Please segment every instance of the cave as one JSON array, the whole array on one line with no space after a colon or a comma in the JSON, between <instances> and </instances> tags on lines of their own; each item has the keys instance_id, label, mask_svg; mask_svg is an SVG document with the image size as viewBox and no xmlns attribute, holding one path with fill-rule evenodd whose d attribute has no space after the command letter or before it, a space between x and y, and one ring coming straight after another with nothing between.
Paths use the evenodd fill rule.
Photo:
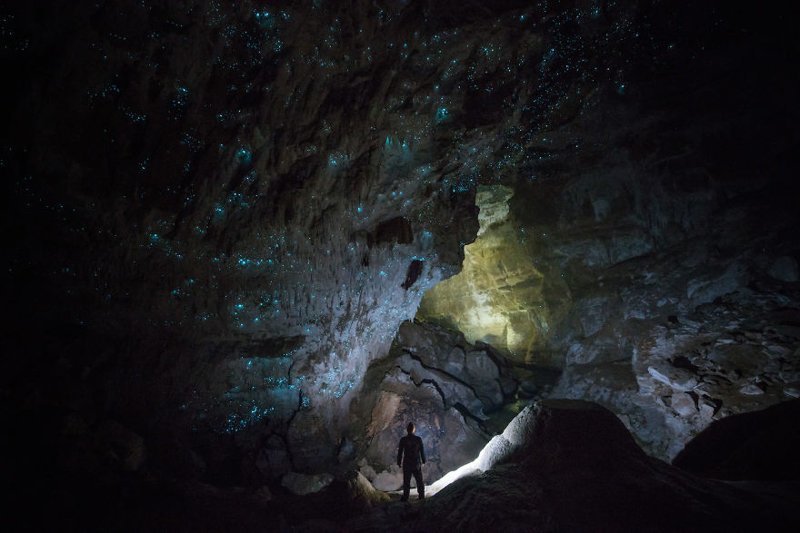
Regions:
<instances>
[{"instance_id":1,"label":"cave","mask_svg":"<svg viewBox=\"0 0 800 533\"><path fill-rule=\"evenodd\" d=\"M94 2L7 2L0 9L7 98L0 163L6 193L2 413L8 524L25 531L749 531L800 529L800 83L800 42L792 19L757 4L647 0L352 0L101 0ZM425 445L425 500L400 501L403 472L395 453L409 421Z\"/></svg>"}]
</instances>

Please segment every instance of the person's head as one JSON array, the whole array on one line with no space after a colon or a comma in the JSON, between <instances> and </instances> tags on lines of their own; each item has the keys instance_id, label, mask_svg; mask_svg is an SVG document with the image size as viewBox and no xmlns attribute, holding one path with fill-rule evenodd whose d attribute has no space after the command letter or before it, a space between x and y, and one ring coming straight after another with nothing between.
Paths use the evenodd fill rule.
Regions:
<instances>
[{"instance_id":1,"label":"person's head","mask_svg":"<svg viewBox=\"0 0 800 533\"><path fill-rule=\"evenodd\" d=\"M409 423L406 428L408 433L409 434L413 434L415 431L415 426L413 422L409 422Z\"/></svg>"}]
</instances>

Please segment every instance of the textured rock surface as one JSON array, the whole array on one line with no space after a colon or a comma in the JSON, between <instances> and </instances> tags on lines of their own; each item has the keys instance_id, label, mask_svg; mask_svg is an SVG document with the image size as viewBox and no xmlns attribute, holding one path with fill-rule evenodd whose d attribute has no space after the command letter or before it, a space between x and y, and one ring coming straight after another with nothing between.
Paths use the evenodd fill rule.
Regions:
<instances>
[{"instance_id":1,"label":"textured rock surface","mask_svg":"<svg viewBox=\"0 0 800 533\"><path fill-rule=\"evenodd\" d=\"M647 456L637 445L614 414L596 404L564 400L541 402L522 411L503 434L504 447L484 464L490 468L485 472L476 472L449 485L422 506L394 517L375 514L354 521L357 527L388 527L402 531L435 530L445 527L468 531L495 529L507 531L684 531L728 530L741 531L762 527L774 530L789 531L799 523L794 508L799 499L794 484L736 485L700 478Z\"/></svg>"},{"instance_id":2,"label":"textured rock surface","mask_svg":"<svg viewBox=\"0 0 800 533\"><path fill-rule=\"evenodd\" d=\"M798 344L797 78L793 21L724 3L568 2L389 0L266 2L115 0L92 2L7 2L0 10L0 53L11 75L5 87L11 95L0 156L7 202L3 220L8 236L2 271L8 317L0 374L1 418L14 462L11 476L38 480L18 497L37 501L63 498L62 510L82 501L74 487L87 488L95 505L112 510L149 500L138 492L110 491L122 477L136 476L143 494L163 480L162 491L223 502L236 517L236 498L280 498L282 476L348 472L362 462L365 476L397 479L380 464L402 418L422 419L444 463L469 458L492 434L491 414L505 401L547 395L594 399L618 412L647 450L668 458L711 420L799 396ZM500 278L484 296L511 309L502 328L480 332L518 364L507 374L493 349L449 340L427 351L423 334L386 358L401 322L413 318L425 290L461 269L464 248L479 232L475 197L480 186L505 193L483 215L498 240L484 252L508 257L484 272Z\"/></svg>"},{"instance_id":3,"label":"textured rock surface","mask_svg":"<svg viewBox=\"0 0 800 533\"><path fill-rule=\"evenodd\" d=\"M465 256L461 273L431 288L423 299L417 317L423 320L441 321L463 333L470 342L482 341L490 344L521 361L532 361L537 340L549 332L550 324L559 320L569 298L569 290L558 278L545 281L531 260L532 252L519 237L520 228L509 216L509 200L513 195L513 189L501 186L479 188L476 199L479 210L480 228L475 242L464 247ZM545 291L551 297L545 298Z\"/></svg>"},{"instance_id":4,"label":"textured rock surface","mask_svg":"<svg viewBox=\"0 0 800 533\"><path fill-rule=\"evenodd\" d=\"M361 471L379 490L397 490L402 482L402 474L395 464L398 441L405 433L405 426L410 421L414 422L426 448L427 463L424 470L426 483L431 483L474 458L500 423L508 418L504 405L512 400L517 388L517 381L512 377L509 362L487 345L474 346L466 342L464 337L434 326L407 322L402 325L392 350L386 358L376 361L368 370L365 380L365 390L353 411L352 432L357 435L361 427L368 428L358 436L362 458Z\"/></svg>"},{"instance_id":5,"label":"textured rock surface","mask_svg":"<svg viewBox=\"0 0 800 533\"><path fill-rule=\"evenodd\" d=\"M505 184L512 189L504 229L504 251L485 258L494 278L484 286L522 288L509 294L522 301L507 308L502 292L486 299L466 270L433 289L423 300L423 317L470 329L476 305L460 305L477 299L487 304L476 320L503 317L501 333L482 332L488 339L526 361L563 371L560 383L549 395L599 401L621 415L649 452L671 459L690 438L717 418L770 405L796 396L800 343L795 331L800 300L794 268L800 251L794 228L800 223L793 199L798 195L791 176L797 173L797 160L792 154L798 138L797 129L784 120L799 114L796 105L779 96L798 87L795 79L783 76L785 56L774 39L751 30L749 40L737 44L714 37L701 52L688 55L679 69L653 72L597 106L587 106L530 142L542 155ZM508 317L518 310L524 317L515 335L528 343L523 349L508 343ZM480 235L468 249L492 248L491 229ZM739 56L758 60L743 68Z\"/></svg>"}]
</instances>

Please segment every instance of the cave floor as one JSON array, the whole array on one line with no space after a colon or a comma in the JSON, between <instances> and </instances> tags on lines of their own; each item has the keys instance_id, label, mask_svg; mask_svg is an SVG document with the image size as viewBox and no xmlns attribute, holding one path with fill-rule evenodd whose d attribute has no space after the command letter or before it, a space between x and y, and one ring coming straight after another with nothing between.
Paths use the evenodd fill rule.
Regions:
<instances>
[{"instance_id":1,"label":"cave floor","mask_svg":"<svg viewBox=\"0 0 800 533\"><path fill-rule=\"evenodd\" d=\"M55 495L57 501L45 512L31 510L20 515L29 517L16 525L25 530L92 531L209 531L277 531L300 532L347 531L438 531L451 526L460 530L464 525L462 508L446 497L429 496L421 502L413 491L408 502L400 502L400 492L385 493L391 500L368 507L355 505L341 492L328 490L302 497L278 493L267 501L260 501L243 488L219 488L203 484L165 484L130 480L125 483L84 490L78 486L64 487ZM741 481L721 483L722 491L707 495L711 512L705 512L703 521L691 521L697 517L696 509L671 509L677 515L685 511L689 519L682 531L720 531L723 524L730 522L730 516L722 516L729 504L725 487L731 487L741 494L750 494L754 508L746 510L742 531L757 522L770 531L792 531L787 524L800 525L800 482ZM541 507L542 487L530 485L531 507L498 506L497 488L487 481L477 487L486 492L485 502L479 503L481 496L472 494L470 507L486 514L481 523L492 523L492 516L513 516L517 525L510 530L529 531L553 531L564 530L548 518L549 512ZM599 530L622 531L614 526L620 515L646 513L651 510L638 508L621 498L615 507L584 509L577 506L571 511L576 514L585 512L607 525ZM657 514L671 503L654 499L651 511L661 507ZM675 531L672 527L654 523L652 531ZM759 501L770 504L759 512ZM467 522L467 531L474 527L480 524ZM682 487L691 493L692 487ZM609 490L616 490L611 482Z\"/></svg>"}]
</instances>

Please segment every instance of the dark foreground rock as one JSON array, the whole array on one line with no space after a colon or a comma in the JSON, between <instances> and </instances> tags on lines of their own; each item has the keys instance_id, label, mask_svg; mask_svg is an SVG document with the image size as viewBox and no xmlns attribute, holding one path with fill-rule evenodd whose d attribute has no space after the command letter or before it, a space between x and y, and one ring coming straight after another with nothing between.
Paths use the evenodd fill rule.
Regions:
<instances>
[{"instance_id":1,"label":"dark foreground rock","mask_svg":"<svg viewBox=\"0 0 800 533\"><path fill-rule=\"evenodd\" d=\"M497 462L488 470L458 480L421 505L413 506L396 523L388 524L391 515L383 512L352 522L354 530L391 529L406 531L440 531L446 529L462 531L720 531L791 530L800 525L798 487L797 483L737 485L701 478L647 456L637 445L619 420L609 411L595 404L579 401L547 400L525 409L503 434L509 444L495 458Z\"/></svg>"},{"instance_id":2,"label":"dark foreground rock","mask_svg":"<svg viewBox=\"0 0 800 533\"><path fill-rule=\"evenodd\" d=\"M498 531L797 531L800 526L800 484L797 480L729 482L700 477L645 454L613 413L594 403L572 400L544 400L522 410L501 435L495 436L478 457L471 472L437 492L434 484L426 501L398 502L399 495L376 491L363 476L353 471L339 476L323 490L300 497L278 487L241 488L212 486L204 483L160 480L137 473L84 486L79 481L59 487L53 506L49 498L55 487L42 486L38 512L25 513L25 530L92 531ZM765 427L780 414L778 408L752 414L752 427ZM778 463L777 448L763 448ZM719 447L705 446L705 454L716 454ZM779 407L797 412L795 402ZM789 457L795 452L785 447Z\"/></svg>"},{"instance_id":3,"label":"dark foreground rock","mask_svg":"<svg viewBox=\"0 0 800 533\"><path fill-rule=\"evenodd\" d=\"M673 465L702 476L728 480L800 480L800 400L791 400L760 411L732 416L715 422L688 444L673 461Z\"/></svg>"}]
</instances>

